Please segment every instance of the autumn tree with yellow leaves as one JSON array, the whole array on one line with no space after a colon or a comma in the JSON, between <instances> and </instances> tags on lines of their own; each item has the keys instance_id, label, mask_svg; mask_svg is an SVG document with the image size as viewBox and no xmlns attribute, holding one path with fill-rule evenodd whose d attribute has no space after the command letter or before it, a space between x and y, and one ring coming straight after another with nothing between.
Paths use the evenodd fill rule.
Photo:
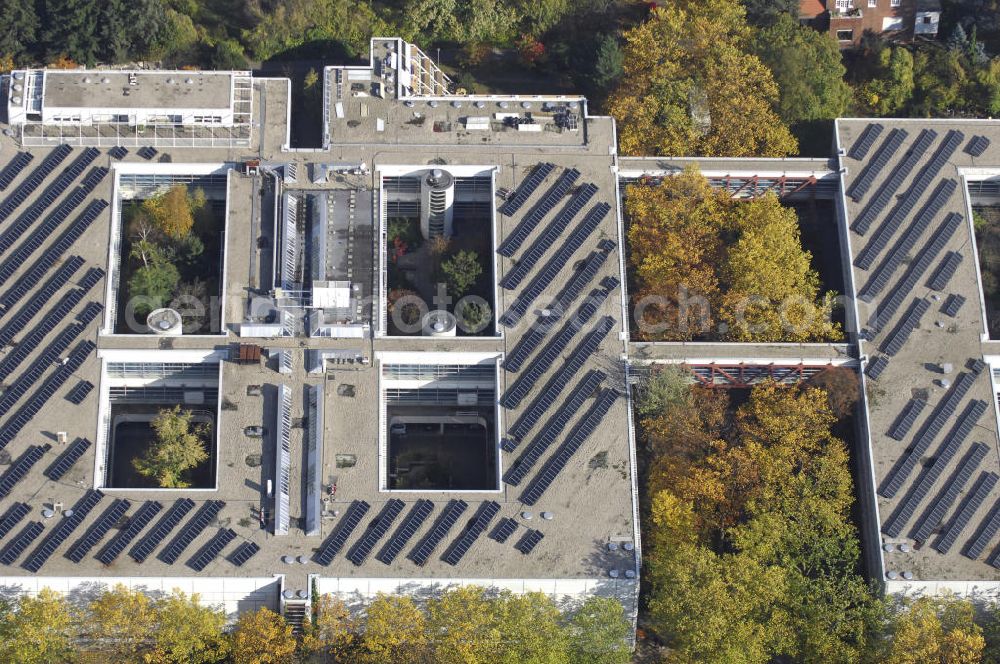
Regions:
<instances>
[{"instance_id":1,"label":"autumn tree with yellow leaves","mask_svg":"<svg viewBox=\"0 0 1000 664\"><path fill-rule=\"evenodd\" d=\"M620 151L629 155L784 156L797 154L797 142L774 110L780 92L768 67L751 50L752 31L745 19L745 10L739 0L677 0L653 11L649 20L624 33L624 75L608 102L608 110L619 122Z\"/></svg>"},{"instance_id":2,"label":"autumn tree with yellow leaves","mask_svg":"<svg viewBox=\"0 0 1000 664\"><path fill-rule=\"evenodd\" d=\"M256 611L241 615L230 635L231 661L235 664L284 664L292 662L297 648L297 641L292 632L292 626L286 622L284 618L271 610L262 607Z\"/></svg>"},{"instance_id":3,"label":"autumn tree with yellow leaves","mask_svg":"<svg viewBox=\"0 0 1000 664\"><path fill-rule=\"evenodd\" d=\"M639 183L628 186L625 198L629 245L635 285L633 299L637 333L642 339L676 341L704 338L749 342L803 342L840 340L843 331L832 320L834 293L821 294L818 274L811 267L811 254L803 248L796 213L770 194L750 200L736 200L724 191L714 189L694 166L655 185Z\"/></svg>"},{"instance_id":4,"label":"autumn tree with yellow leaves","mask_svg":"<svg viewBox=\"0 0 1000 664\"><path fill-rule=\"evenodd\" d=\"M783 658L806 662L855 662L870 652L883 625L883 606L856 571L860 550L857 533L850 519L853 491L846 446L830 432L835 422L825 391L768 384L755 388L747 402L734 409L724 391L694 387L688 396L665 400L659 412L648 408L640 420L650 495L645 540L646 578L650 585L649 620L681 662L716 663L730 662L763 663Z\"/></svg>"}]
</instances>

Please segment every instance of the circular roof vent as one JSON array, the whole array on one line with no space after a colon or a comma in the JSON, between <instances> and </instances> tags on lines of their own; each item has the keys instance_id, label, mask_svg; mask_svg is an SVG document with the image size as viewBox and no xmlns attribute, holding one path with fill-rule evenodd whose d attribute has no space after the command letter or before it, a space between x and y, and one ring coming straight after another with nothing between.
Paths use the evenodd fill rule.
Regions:
<instances>
[{"instance_id":1,"label":"circular roof vent","mask_svg":"<svg viewBox=\"0 0 1000 664\"><path fill-rule=\"evenodd\" d=\"M428 106L429 106L432 108L437 108L438 106L438 102L433 100L432 100L428 102Z\"/></svg>"},{"instance_id":2,"label":"circular roof vent","mask_svg":"<svg viewBox=\"0 0 1000 664\"><path fill-rule=\"evenodd\" d=\"M902 573L902 577L906 580L912 580L914 577L913 573L909 571L905 571Z\"/></svg>"},{"instance_id":3,"label":"circular roof vent","mask_svg":"<svg viewBox=\"0 0 1000 664\"><path fill-rule=\"evenodd\" d=\"M169 77L166 79L166 83L171 85L175 83L175 79L171 77Z\"/></svg>"},{"instance_id":4,"label":"circular roof vent","mask_svg":"<svg viewBox=\"0 0 1000 664\"><path fill-rule=\"evenodd\" d=\"M911 551L911 547L907 544L905 543L901 543L898 548L900 552L907 553Z\"/></svg>"},{"instance_id":5,"label":"circular roof vent","mask_svg":"<svg viewBox=\"0 0 1000 664\"><path fill-rule=\"evenodd\" d=\"M194 80L191 78L186 78L185 81L186 84L190 85L194 83Z\"/></svg>"},{"instance_id":6,"label":"circular roof vent","mask_svg":"<svg viewBox=\"0 0 1000 664\"><path fill-rule=\"evenodd\" d=\"M474 101L474 106L479 109L484 108L485 105L483 101L476 101L475 103Z\"/></svg>"},{"instance_id":7,"label":"circular roof vent","mask_svg":"<svg viewBox=\"0 0 1000 664\"><path fill-rule=\"evenodd\" d=\"M460 101L456 100L451 102L452 107L456 108L460 108L462 107L462 103Z\"/></svg>"},{"instance_id":8,"label":"circular roof vent","mask_svg":"<svg viewBox=\"0 0 1000 664\"><path fill-rule=\"evenodd\" d=\"M628 579L634 579L636 575L635 571L630 569L629 570L625 570L625 577Z\"/></svg>"},{"instance_id":9,"label":"circular roof vent","mask_svg":"<svg viewBox=\"0 0 1000 664\"><path fill-rule=\"evenodd\" d=\"M101 83L105 84L109 84L110 83L110 79L107 77L105 77L101 79Z\"/></svg>"},{"instance_id":10,"label":"circular roof vent","mask_svg":"<svg viewBox=\"0 0 1000 664\"><path fill-rule=\"evenodd\" d=\"M612 552L617 551L619 547L617 543L615 542L609 542L607 545L607 549Z\"/></svg>"},{"instance_id":11,"label":"circular roof vent","mask_svg":"<svg viewBox=\"0 0 1000 664\"><path fill-rule=\"evenodd\" d=\"M174 336L182 334L183 321L180 313L173 309L167 308L153 310L147 317L147 325L152 333L159 335Z\"/></svg>"},{"instance_id":12,"label":"circular roof vent","mask_svg":"<svg viewBox=\"0 0 1000 664\"><path fill-rule=\"evenodd\" d=\"M621 575L620 574L619 570L615 569L610 569L608 572L609 577L612 578L617 578Z\"/></svg>"},{"instance_id":13,"label":"circular roof vent","mask_svg":"<svg viewBox=\"0 0 1000 664\"><path fill-rule=\"evenodd\" d=\"M521 103L521 107L525 109L529 109L532 108L532 103L528 101L525 101Z\"/></svg>"},{"instance_id":14,"label":"circular roof vent","mask_svg":"<svg viewBox=\"0 0 1000 664\"><path fill-rule=\"evenodd\" d=\"M91 83L91 78L89 77L84 77L82 80L83 83L87 84Z\"/></svg>"},{"instance_id":15,"label":"circular roof vent","mask_svg":"<svg viewBox=\"0 0 1000 664\"><path fill-rule=\"evenodd\" d=\"M899 578L899 574L895 571L890 571L886 573L886 575L889 580L896 580Z\"/></svg>"},{"instance_id":16,"label":"circular roof vent","mask_svg":"<svg viewBox=\"0 0 1000 664\"><path fill-rule=\"evenodd\" d=\"M504 101L500 101L498 104L499 107L503 109L507 109L509 106L508 102Z\"/></svg>"}]
</instances>

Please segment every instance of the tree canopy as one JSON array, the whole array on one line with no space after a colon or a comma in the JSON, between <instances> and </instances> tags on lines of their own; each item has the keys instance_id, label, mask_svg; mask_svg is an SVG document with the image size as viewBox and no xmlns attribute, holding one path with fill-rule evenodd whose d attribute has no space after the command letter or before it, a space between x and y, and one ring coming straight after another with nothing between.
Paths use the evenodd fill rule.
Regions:
<instances>
[{"instance_id":1,"label":"tree canopy","mask_svg":"<svg viewBox=\"0 0 1000 664\"><path fill-rule=\"evenodd\" d=\"M625 206L635 283L633 298L640 336L647 339L686 340L697 338L720 338L738 341L816 341L840 338L841 331L832 321L833 294L820 295L818 274L811 267L811 254L803 249L795 210L783 207L773 194L743 202L712 186L693 167L654 186L643 184L631 185L626 189Z\"/></svg>"},{"instance_id":2,"label":"tree canopy","mask_svg":"<svg viewBox=\"0 0 1000 664\"><path fill-rule=\"evenodd\" d=\"M650 19L625 33L624 74L619 85L609 98L608 109L620 123L619 134L620 149L626 154L733 156L786 156L797 152L797 142L773 109L780 93L769 68L749 50L751 31L745 20L744 8L735 0L682 0L653 11Z\"/></svg>"},{"instance_id":3,"label":"tree canopy","mask_svg":"<svg viewBox=\"0 0 1000 664\"><path fill-rule=\"evenodd\" d=\"M154 479L162 488L184 488L191 485L185 474L207 460L206 439L210 434L210 427L206 424L192 426L193 413L189 410L182 411L180 405L170 409L162 409L152 422L155 438L149 445L143 456L135 458L133 462L136 469L141 475Z\"/></svg>"},{"instance_id":4,"label":"tree canopy","mask_svg":"<svg viewBox=\"0 0 1000 664\"><path fill-rule=\"evenodd\" d=\"M837 43L826 35L810 27L801 25L788 13L779 14L770 26L759 31L754 40L754 51L771 70L779 89L779 96L776 108L783 121L793 123L802 121L831 119L843 116L852 100L852 91L845 79L846 72Z\"/></svg>"},{"instance_id":5,"label":"tree canopy","mask_svg":"<svg viewBox=\"0 0 1000 664\"><path fill-rule=\"evenodd\" d=\"M737 409L728 428L724 396L694 387L690 398L668 406L661 415L644 418L641 423L653 459L649 466L651 497L645 559L650 586L649 615L654 626L683 662L767 662L783 657L810 662L854 662L869 649L881 626L882 606L855 570L860 550L850 515L853 493L846 448L830 431L834 422L825 392L812 388L784 388L772 384L754 388L749 401Z\"/></svg>"}]
</instances>

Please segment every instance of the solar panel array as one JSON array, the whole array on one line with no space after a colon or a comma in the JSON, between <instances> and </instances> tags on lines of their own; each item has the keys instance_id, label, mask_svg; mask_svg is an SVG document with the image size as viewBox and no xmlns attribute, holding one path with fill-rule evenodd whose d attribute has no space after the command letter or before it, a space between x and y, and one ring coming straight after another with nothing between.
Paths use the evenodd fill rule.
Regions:
<instances>
[{"instance_id":1,"label":"solar panel array","mask_svg":"<svg viewBox=\"0 0 1000 664\"><path fill-rule=\"evenodd\" d=\"M53 257L57 258L70 248L100 215L108 205L107 201L101 200L92 201L86 208L46 251L43 258ZM41 248L42 244L55 227L47 227L47 219L32 236L23 242L0 267L0 283L4 283L14 275L35 251Z\"/></svg>"},{"instance_id":2,"label":"solar panel array","mask_svg":"<svg viewBox=\"0 0 1000 664\"><path fill-rule=\"evenodd\" d=\"M79 256L72 256L58 268L54 275L50 278L36 296L21 309L14 318L7 322L0 331L0 345L8 345L18 333L22 332L43 307L53 300L61 289L67 285L73 276L85 263Z\"/></svg>"},{"instance_id":3,"label":"solar panel array","mask_svg":"<svg viewBox=\"0 0 1000 664\"><path fill-rule=\"evenodd\" d=\"M960 253L952 251L947 254L937 270L928 282L928 286L935 290L944 290L951 278L955 273L964 258Z\"/></svg>"},{"instance_id":4,"label":"solar panel array","mask_svg":"<svg viewBox=\"0 0 1000 664\"><path fill-rule=\"evenodd\" d=\"M52 331L69 316L72 311L86 295L85 290L72 290L59 300L55 308L42 318L38 324L21 339L16 347L0 363L0 379L5 378L13 373L15 369L35 351ZM54 356L51 353L45 361L49 362L66 349L84 330L84 325L69 325L48 348L59 347ZM5 327L3 336L5 338L17 331ZM0 406L0 410L6 410L10 406Z\"/></svg>"},{"instance_id":5,"label":"solar panel array","mask_svg":"<svg viewBox=\"0 0 1000 664\"><path fill-rule=\"evenodd\" d=\"M969 154L974 157L980 157L990 145L990 141L986 136L977 135L970 140L965 150Z\"/></svg>"},{"instance_id":6,"label":"solar panel array","mask_svg":"<svg viewBox=\"0 0 1000 664\"><path fill-rule=\"evenodd\" d=\"M500 254L506 257L512 257L545 216L549 213L570 190L581 174L577 169L572 168L564 171L552 186L532 209L524 217L513 232L507 237L497 250Z\"/></svg>"},{"instance_id":7,"label":"solar panel array","mask_svg":"<svg viewBox=\"0 0 1000 664\"><path fill-rule=\"evenodd\" d=\"M870 188L876 178L908 136L907 131L900 129L893 129L879 147L871 161L868 162L852 183L846 194L856 202L861 200Z\"/></svg>"},{"instance_id":8,"label":"solar panel array","mask_svg":"<svg viewBox=\"0 0 1000 664\"><path fill-rule=\"evenodd\" d=\"M103 498L103 493L97 490L90 490L74 505L72 515L65 515L57 524L50 534L42 543L26 560L21 566L26 570L37 573L48 559L86 518L92 509L98 505Z\"/></svg>"},{"instance_id":9,"label":"solar panel array","mask_svg":"<svg viewBox=\"0 0 1000 664\"><path fill-rule=\"evenodd\" d=\"M0 398L0 411L7 412L17 403L44 374L51 367L59 362L62 355L84 330L84 325L74 324L60 332L27 369L20 373L17 379ZM5 370L0 372L0 377L6 377L6 370L11 368L9 364L3 362L0 367ZM10 355L8 359L14 359Z\"/></svg>"},{"instance_id":10,"label":"solar panel array","mask_svg":"<svg viewBox=\"0 0 1000 664\"><path fill-rule=\"evenodd\" d=\"M502 287L509 290L515 289L528 275L534 267L551 249L558 241L571 221L576 216L599 190L595 185L589 183L580 187L563 209L559 212L526 252L519 258L517 262L507 273L500 282Z\"/></svg>"},{"instance_id":11,"label":"solar panel array","mask_svg":"<svg viewBox=\"0 0 1000 664\"><path fill-rule=\"evenodd\" d=\"M992 539L1000 529L1000 498L994 504L989 514L967 545L965 549L962 553L965 556L974 560L978 558Z\"/></svg>"},{"instance_id":12,"label":"solar panel array","mask_svg":"<svg viewBox=\"0 0 1000 664\"><path fill-rule=\"evenodd\" d=\"M44 455L45 449L40 446L32 445L16 460L0 478L0 497L6 497L13 489L27 474L31 469Z\"/></svg>"},{"instance_id":13,"label":"solar panel array","mask_svg":"<svg viewBox=\"0 0 1000 664\"><path fill-rule=\"evenodd\" d=\"M926 541L943 520L946 514L958 498L965 486L987 454L987 448L983 445L978 443L973 445L966 457L959 466L957 471L946 487L944 492L934 503L931 510L921 522L913 536L917 541Z\"/></svg>"},{"instance_id":14,"label":"solar panel array","mask_svg":"<svg viewBox=\"0 0 1000 664\"><path fill-rule=\"evenodd\" d=\"M395 558L433 511L433 502L429 500L418 500L409 513L404 519L400 526L376 556L376 559L386 564L391 564Z\"/></svg>"},{"instance_id":15,"label":"solar panel array","mask_svg":"<svg viewBox=\"0 0 1000 664\"><path fill-rule=\"evenodd\" d=\"M513 195L509 198L497 209L502 215L510 216L517 212L530 197L533 192L541 185L544 180L555 168L554 164L548 162L544 162L537 165L529 175L521 184Z\"/></svg>"},{"instance_id":16,"label":"solar panel array","mask_svg":"<svg viewBox=\"0 0 1000 664\"><path fill-rule=\"evenodd\" d=\"M610 210L610 205L602 202L592 208L580 223L565 240L528 286L522 291L500 321L506 325L511 326L522 317L530 306L550 285L562 269L569 263L572 256L595 230Z\"/></svg>"},{"instance_id":17,"label":"solar panel array","mask_svg":"<svg viewBox=\"0 0 1000 664\"><path fill-rule=\"evenodd\" d=\"M390 499L379 514L372 522L360 540L348 551L347 558L357 566L362 565L381 538L386 534L405 507L404 501L397 499Z\"/></svg>"},{"instance_id":18,"label":"solar panel array","mask_svg":"<svg viewBox=\"0 0 1000 664\"><path fill-rule=\"evenodd\" d=\"M518 525L516 520L512 518L506 517L499 521L496 527L489 537L500 543L505 543L516 530Z\"/></svg>"},{"instance_id":19,"label":"solar panel array","mask_svg":"<svg viewBox=\"0 0 1000 664\"><path fill-rule=\"evenodd\" d=\"M175 537L164 549L160 554L159 559L168 564L173 564L183 552L210 524L218 515L225 506L225 502L220 500L212 500L206 502L190 520L183 526Z\"/></svg>"},{"instance_id":20,"label":"solar panel array","mask_svg":"<svg viewBox=\"0 0 1000 664\"><path fill-rule=\"evenodd\" d=\"M551 367L555 366L560 356L569 346L579 331L585 327L596 313L607 297L609 291L597 290L582 304L576 315L570 319L553 339L530 364L504 395L505 403L518 404L531 390L537 382Z\"/></svg>"},{"instance_id":21,"label":"solar panel array","mask_svg":"<svg viewBox=\"0 0 1000 664\"><path fill-rule=\"evenodd\" d=\"M958 404L974 383L978 373L961 373L951 389L935 409L931 416L918 433L909 452L902 462L891 471L883 488L879 490L880 494L888 498L892 498L902 486L920 458L927 450L934 439L954 413Z\"/></svg>"},{"instance_id":22,"label":"solar panel array","mask_svg":"<svg viewBox=\"0 0 1000 664\"><path fill-rule=\"evenodd\" d=\"M944 221L918 255L915 261L911 263L906 273L893 290L889 297L880 302L875 315L869 322L873 330L878 331L892 318L934 260L957 229L963 219L960 215L952 213L948 215Z\"/></svg>"},{"instance_id":23,"label":"solar panel array","mask_svg":"<svg viewBox=\"0 0 1000 664\"><path fill-rule=\"evenodd\" d=\"M0 190L5 190L28 165L35 158L32 154L24 152L20 152L8 163L0 173Z\"/></svg>"},{"instance_id":24,"label":"solar panel array","mask_svg":"<svg viewBox=\"0 0 1000 664\"><path fill-rule=\"evenodd\" d=\"M129 520L127 525L116 534L112 539L102 550L96 558L105 565L110 565L153 519L162 509L162 504L156 501L146 501Z\"/></svg>"},{"instance_id":25,"label":"solar panel array","mask_svg":"<svg viewBox=\"0 0 1000 664\"><path fill-rule=\"evenodd\" d=\"M544 412L550 408L558 397L564 387L570 383L573 377L596 351L615 324L612 317L608 316L603 318L593 331L589 333L583 342L548 382L540 395L536 398L511 429L516 435L521 436L533 427ZM501 404L509 409L517 406L505 401Z\"/></svg>"},{"instance_id":26,"label":"solar panel array","mask_svg":"<svg viewBox=\"0 0 1000 664\"><path fill-rule=\"evenodd\" d=\"M150 160L154 158L158 153L156 149L150 146L146 146L141 148L137 151L137 155L146 160Z\"/></svg>"},{"instance_id":27,"label":"solar panel array","mask_svg":"<svg viewBox=\"0 0 1000 664\"><path fill-rule=\"evenodd\" d=\"M922 169L898 204L891 211L879 229L880 234L887 233L891 236L898 228L910 214L919 200L928 189L960 145L963 136L961 132L950 130L930 161ZM944 180L950 183L950 190L946 198L954 192L955 186L954 181Z\"/></svg>"},{"instance_id":28,"label":"solar panel array","mask_svg":"<svg viewBox=\"0 0 1000 664\"><path fill-rule=\"evenodd\" d=\"M98 518L85 535L74 543L64 556L75 563L80 563L90 550L124 517L131 505L128 500L116 499Z\"/></svg>"},{"instance_id":29,"label":"solar panel array","mask_svg":"<svg viewBox=\"0 0 1000 664\"><path fill-rule=\"evenodd\" d=\"M857 160L861 160L865 158L873 145L884 129L883 125L878 123L869 123L847 153L850 158Z\"/></svg>"},{"instance_id":30,"label":"solar panel array","mask_svg":"<svg viewBox=\"0 0 1000 664\"><path fill-rule=\"evenodd\" d=\"M26 503L14 503L8 510L0 521L0 539L5 537L27 516L31 509Z\"/></svg>"},{"instance_id":31,"label":"solar panel array","mask_svg":"<svg viewBox=\"0 0 1000 664\"><path fill-rule=\"evenodd\" d=\"M240 567L256 554L260 550L260 546L254 542L248 542L241 543L231 554L228 559L235 567Z\"/></svg>"},{"instance_id":32,"label":"solar panel array","mask_svg":"<svg viewBox=\"0 0 1000 664\"><path fill-rule=\"evenodd\" d=\"M900 351L912 332L918 327L923 316L930 307L930 301L925 299L919 299L914 301L908 313L881 345L881 350L890 357L894 356Z\"/></svg>"},{"instance_id":33,"label":"solar panel array","mask_svg":"<svg viewBox=\"0 0 1000 664\"><path fill-rule=\"evenodd\" d=\"M892 438L899 441L903 440L910 430L916 419L927 405L926 401L922 399L914 398L907 405L888 434Z\"/></svg>"},{"instance_id":34,"label":"solar panel array","mask_svg":"<svg viewBox=\"0 0 1000 664\"><path fill-rule=\"evenodd\" d=\"M907 152L902 161L895 166L888 177L858 215L852 227L857 233L864 235L879 215L883 213L892 200L896 192L913 170L937 137L937 131L926 129L921 131L913 145Z\"/></svg>"},{"instance_id":35,"label":"solar panel array","mask_svg":"<svg viewBox=\"0 0 1000 664\"><path fill-rule=\"evenodd\" d=\"M58 181L44 193L40 200L23 214L0 235L0 255L10 249L23 234L58 196ZM42 227L51 228L65 220L72 211L86 198L108 173L107 168L94 168L87 176L47 218Z\"/></svg>"},{"instance_id":36,"label":"solar panel array","mask_svg":"<svg viewBox=\"0 0 1000 664\"><path fill-rule=\"evenodd\" d=\"M123 146L116 146L109 149L108 153L111 158L118 160L124 159L129 153L128 149Z\"/></svg>"},{"instance_id":37,"label":"solar panel array","mask_svg":"<svg viewBox=\"0 0 1000 664\"><path fill-rule=\"evenodd\" d=\"M0 447L5 446L13 440L23 427L27 425L46 403L80 367L96 348L96 344L90 341L85 341L78 346L64 363L60 365L52 375L0 429Z\"/></svg>"},{"instance_id":38,"label":"solar panel array","mask_svg":"<svg viewBox=\"0 0 1000 664\"><path fill-rule=\"evenodd\" d=\"M889 274L898 267L916 244L917 240L923 234L957 188L957 183L949 178L939 182L926 203L907 226L906 230L887 255L877 270L872 274L867 288L871 288L871 283L889 279ZM859 254L854 264L863 269L869 269L877 257L883 250L896 229L883 225ZM880 286L875 292L882 290Z\"/></svg>"},{"instance_id":39,"label":"solar panel array","mask_svg":"<svg viewBox=\"0 0 1000 664\"><path fill-rule=\"evenodd\" d=\"M544 537L544 534L538 530L532 529L525 533L515 546L516 549L525 555L530 554L533 550L541 541Z\"/></svg>"},{"instance_id":40,"label":"solar panel array","mask_svg":"<svg viewBox=\"0 0 1000 664\"><path fill-rule=\"evenodd\" d=\"M528 505L534 505L540 498L578 450L598 426L620 396L615 390L605 390L555 454L551 457L539 473L528 486L521 496L521 501Z\"/></svg>"},{"instance_id":41,"label":"solar panel array","mask_svg":"<svg viewBox=\"0 0 1000 664\"><path fill-rule=\"evenodd\" d=\"M998 480L997 474L991 473L983 473L972 491L947 527L944 533L932 546L940 553L947 553L965 528L972 517L982 504L995 486Z\"/></svg>"},{"instance_id":42,"label":"solar panel array","mask_svg":"<svg viewBox=\"0 0 1000 664\"><path fill-rule=\"evenodd\" d=\"M328 565L344 546L346 542L370 508L370 504L364 501L356 500L350 506L340 521L336 530L321 547L314 560L324 566Z\"/></svg>"},{"instance_id":43,"label":"solar panel array","mask_svg":"<svg viewBox=\"0 0 1000 664\"><path fill-rule=\"evenodd\" d=\"M865 370L866 375L873 380L878 378L888 366L889 362L888 358L883 356L879 356L869 363Z\"/></svg>"},{"instance_id":44,"label":"solar panel array","mask_svg":"<svg viewBox=\"0 0 1000 664\"><path fill-rule=\"evenodd\" d=\"M457 565L474 543L487 529L492 521L500 511L501 505L494 501L489 501L482 504L469 528L460 535L445 554L444 561L451 566Z\"/></svg>"},{"instance_id":45,"label":"solar panel array","mask_svg":"<svg viewBox=\"0 0 1000 664\"><path fill-rule=\"evenodd\" d=\"M428 534L410 554L409 558L419 566L423 566L427 561L435 548L444 538L469 506L464 500L450 500Z\"/></svg>"},{"instance_id":46,"label":"solar panel array","mask_svg":"<svg viewBox=\"0 0 1000 664\"><path fill-rule=\"evenodd\" d=\"M44 531L44 527L41 523L37 522L31 522L14 537L0 553L0 563L7 565L12 565L31 544Z\"/></svg>"},{"instance_id":47,"label":"solar panel array","mask_svg":"<svg viewBox=\"0 0 1000 664\"><path fill-rule=\"evenodd\" d=\"M10 225L5 229L0 237L0 253L9 248L70 186L75 179L92 163L100 152L93 148L87 148L71 165L67 167L33 204Z\"/></svg>"},{"instance_id":48,"label":"solar panel array","mask_svg":"<svg viewBox=\"0 0 1000 664\"><path fill-rule=\"evenodd\" d=\"M236 532L228 528L223 528L217 532L188 563L188 566L198 572L203 571L205 567L215 559L227 545L237 537Z\"/></svg>"},{"instance_id":49,"label":"solar panel array","mask_svg":"<svg viewBox=\"0 0 1000 664\"><path fill-rule=\"evenodd\" d=\"M890 520L885 524L885 532L894 537L898 535L915 512L920 502L924 500L932 487L961 446L985 411L987 405L981 401L974 401L969 404L949 435L936 454L933 463L920 478L915 487L907 496ZM924 539L926 535L916 539ZM935 527L936 523L929 527Z\"/></svg>"},{"instance_id":50,"label":"solar panel array","mask_svg":"<svg viewBox=\"0 0 1000 664\"><path fill-rule=\"evenodd\" d=\"M598 370L591 370L571 393L569 397L552 418L546 421L546 425L539 433L522 455L513 463L504 477L504 482L513 486L517 486L563 431L568 423L576 414L588 398L592 396L606 377L604 373Z\"/></svg>"},{"instance_id":51,"label":"solar panel array","mask_svg":"<svg viewBox=\"0 0 1000 664\"><path fill-rule=\"evenodd\" d=\"M186 514L194 508L195 504L193 500L186 498L181 498L176 501L144 538L135 544L128 554L138 563L142 563L180 522Z\"/></svg>"},{"instance_id":52,"label":"solar panel array","mask_svg":"<svg viewBox=\"0 0 1000 664\"><path fill-rule=\"evenodd\" d=\"M85 438L78 438L43 472L47 477L53 481L57 481L63 477L69 470L83 455L91 447L91 441Z\"/></svg>"},{"instance_id":53,"label":"solar panel array","mask_svg":"<svg viewBox=\"0 0 1000 664\"><path fill-rule=\"evenodd\" d=\"M94 385L88 381L84 380L75 385L67 394L65 399L76 405L81 404L93 389Z\"/></svg>"},{"instance_id":54,"label":"solar panel array","mask_svg":"<svg viewBox=\"0 0 1000 664\"><path fill-rule=\"evenodd\" d=\"M0 221L6 220L36 189L42 185L44 181L73 150L67 144L61 144L50 153L43 161L0 205Z\"/></svg>"},{"instance_id":55,"label":"solar panel array","mask_svg":"<svg viewBox=\"0 0 1000 664\"><path fill-rule=\"evenodd\" d=\"M584 264L577 272L572 275L564 288L558 295L557 300L565 306L576 299L598 272L606 261L611 252L615 249L616 245L612 240L602 239L598 244L598 250L590 253L586 259Z\"/></svg>"},{"instance_id":56,"label":"solar panel array","mask_svg":"<svg viewBox=\"0 0 1000 664\"><path fill-rule=\"evenodd\" d=\"M966 298L960 294L950 294L941 308L941 312L951 317L955 317L966 301Z\"/></svg>"}]
</instances>

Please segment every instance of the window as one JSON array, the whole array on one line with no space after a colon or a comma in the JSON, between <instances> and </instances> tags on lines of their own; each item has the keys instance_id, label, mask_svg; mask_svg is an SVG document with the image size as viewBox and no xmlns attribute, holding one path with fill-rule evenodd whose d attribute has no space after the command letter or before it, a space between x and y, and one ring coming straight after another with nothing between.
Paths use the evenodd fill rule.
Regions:
<instances>
[{"instance_id":1,"label":"window","mask_svg":"<svg viewBox=\"0 0 1000 664\"><path fill-rule=\"evenodd\" d=\"M899 7L901 4L901 0L891 0L890 5L890 6L895 7Z\"/></svg>"},{"instance_id":2,"label":"window","mask_svg":"<svg viewBox=\"0 0 1000 664\"><path fill-rule=\"evenodd\" d=\"M850 9L853 7L853 0L836 0L835 8L842 11Z\"/></svg>"},{"instance_id":3,"label":"window","mask_svg":"<svg viewBox=\"0 0 1000 664\"><path fill-rule=\"evenodd\" d=\"M923 24L931 24L932 22L931 17L930 15L926 15L922 17L922 20Z\"/></svg>"},{"instance_id":4,"label":"window","mask_svg":"<svg viewBox=\"0 0 1000 664\"><path fill-rule=\"evenodd\" d=\"M877 0L868 0L868 6L869 8L873 8L877 7Z\"/></svg>"},{"instance_id":5,"label":"window","mask_svg":"<svg viewBox=\"0 0 1000 664\"><path fill-rule=\"evenodd\" d=\"M853 41L853 29L849 29L847 30L839 30L836 32L837 40L840 41Z\"/></svg>"}]
</instances>

